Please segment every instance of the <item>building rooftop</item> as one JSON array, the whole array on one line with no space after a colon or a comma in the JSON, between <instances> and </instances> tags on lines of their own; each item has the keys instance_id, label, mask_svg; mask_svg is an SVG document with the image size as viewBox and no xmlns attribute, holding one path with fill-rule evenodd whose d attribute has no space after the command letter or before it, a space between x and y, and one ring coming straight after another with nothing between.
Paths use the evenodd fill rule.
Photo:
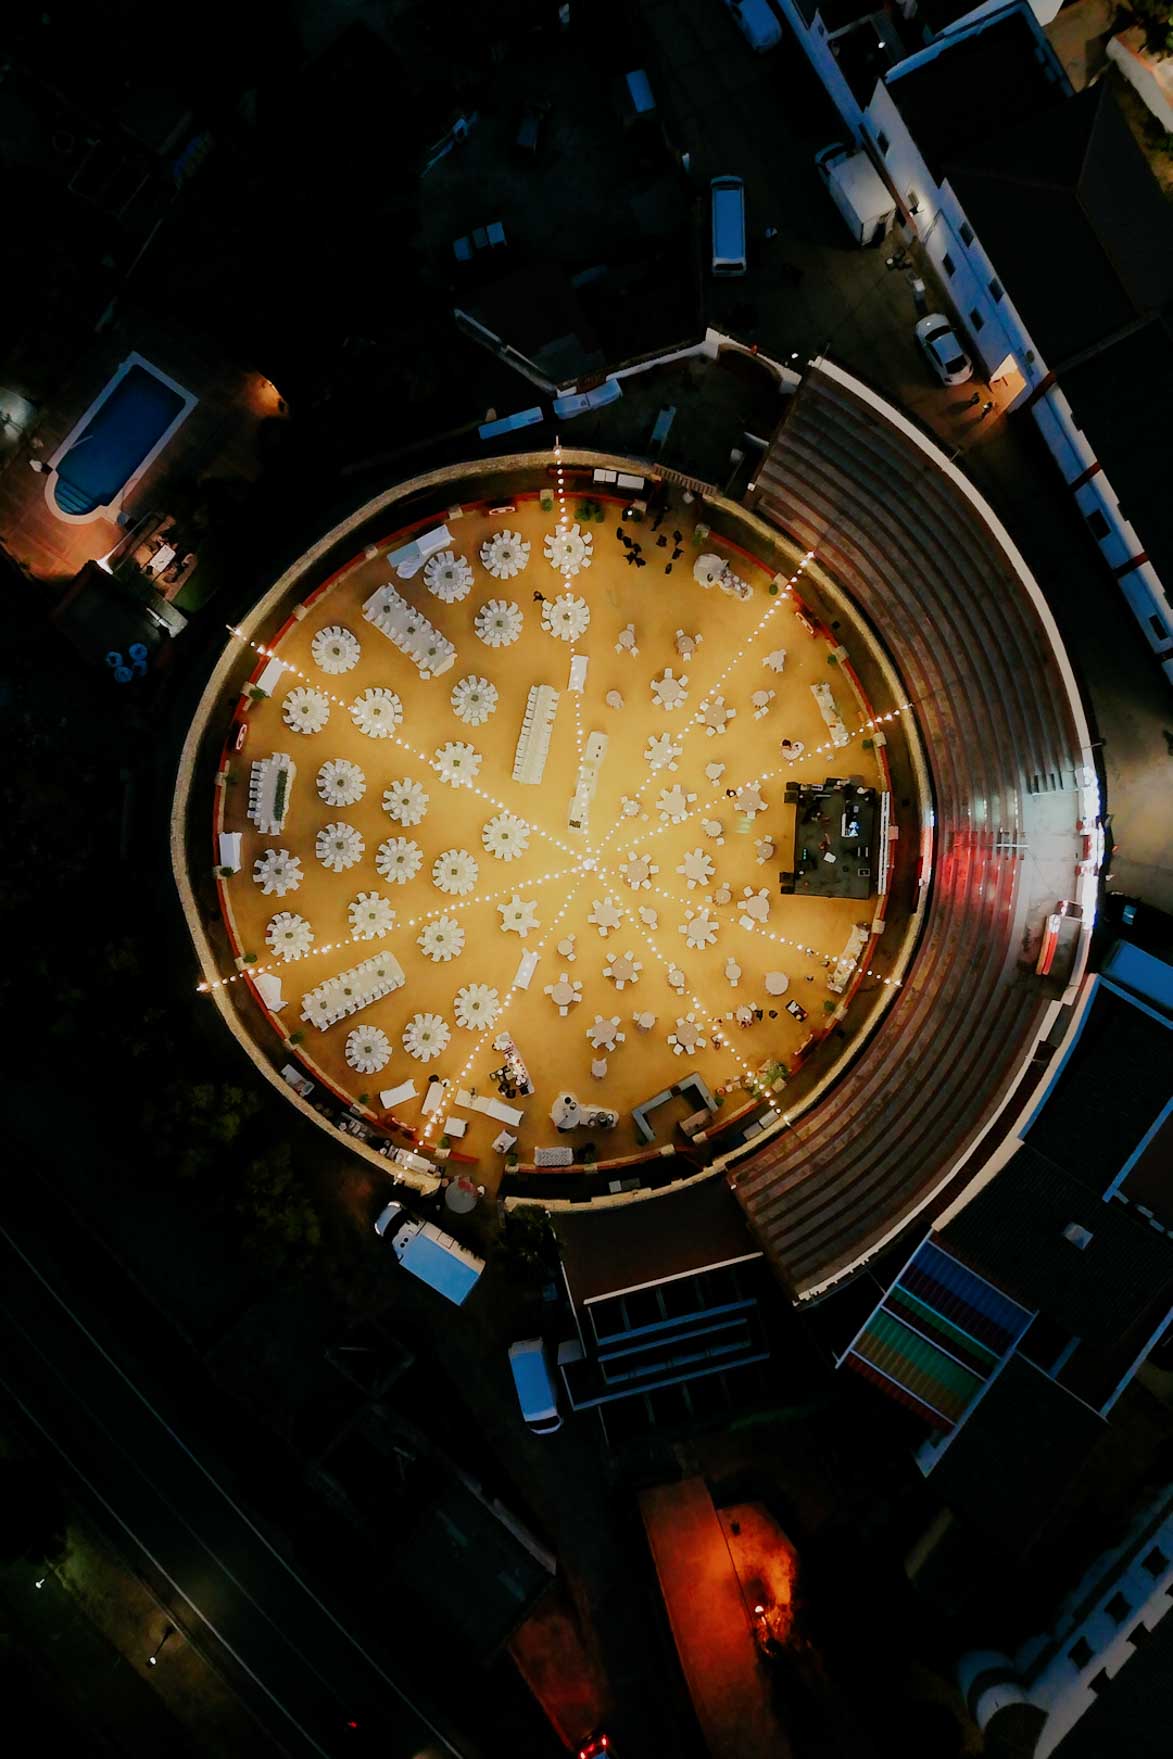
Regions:
<instances>
[{"instance_id":1,"label":"building rooftop","mask_svg":"<svg viewBox=\"0 0 1173 1759\"><path fill-rule=\"evenodd\" d=\"M1127 1754L1128 1759L1164 1759L1169 1749L1169 1729L1173 1711L1173 1617L1168 1612L1158 1621L1147 1641L1137 1642L1128 1662L1111 1677L1110 1688L1100 1694L1053 1750L1056 1759L1103 1759L1107 1753Z\"/></svg>"},{"instance_id":2,"label":"building rooftop","mask_svg":"<svg viewBox=\"0 0 1173 1759\"><path fill-rule=\"evenodd\" d=\"M1062 388L1115 489L1123 511L1141 537L1146 554L1164 580L1173 579L1173 503L1168 492L1168 410L1173 404L1173 313L1173 309L1134 328L1102 348L1067 365L1062 372ZM1169 263L1173 267L1173 212L1167 204L1156 234L1163 239Z\"/></svg>"},{"instance_id":3,"label":"building rooftop","mask_svg":"<svg viewBox=\"0 0 1173 1759\"><path fill-rule=\"evenodd\" d=\"M1038 1118L1030 1125L1025 1138L1037 1156L1065 1170L1084 1187L1102 1198L1155 1122L1173 1090L1173 1029L1104 982L1099 983L1077 1040L1065 1060Z\"/></svg>"},{"instance_id":4,"label":"building rooftop","mask_svg":"<svg viewBox=\"0 0 1173 1759\"><path fill-rule=\"evenodd\" d=\"M1173 1241L1149 1227L1124 1204L1105 1202L1072 1173L1048 1161L1027 1143L1006 1166L943 1230L944 1243L958 1256L977 1267L1027 1307L1037 1309L1078 1344L1058 1376L1062 1383L1099 1407L1127 1373L1173 1301ZM1082 1246L1066 1232L1074 1225L1090 1236Z\"/></svg>"},{"instance_id":5,"label":"building rooftop","mask_svg":"<svg viewBox=\"0 0 1173 1759\"><path fill-rule=\"evenodd\" d=\"M953 1438L931 1471L932 1486L955 1513L1010 1552L1025 1550L1044 1527L1104 1430L1103 1419L1056 1384L1051 1378L1016 1353L992 1381L962 1429Z\"/></svg>"},{"instance_id":6,"label":"building rooftop","mask_svg":"<svg viewBox=\"0 0 1173 1759\"><path fill-rule=\"evenodd\" d=\"M726 1534L703 1479L694 1478L642 1492L640 1507L677 1652L704 1737L705 1749L716 1759L765 1759L788 1746L775 1719L767 1676L761 1664L747 1609L745 1585L738 1577Z\"/></svg>"},{"instance_id":7,"label":"building rooftop","mask_svg":"<svg viewBox=\"0 0 1173 1759\"><path fill-rule=\"evenodd\" d=\"M746 1226L742 1212L721 1178L713 1178L640 1207L597 1209L584 1214L557 1213L553 1218L572 1295L576 1304L738 1260L762 1257Z\"/></svg>"},{"instance_id":8,"label":"building rooftop","mask_svg":"<svg viewBox=\"0 0 1173 1759\"><path fill-rule=\"evenodd\" d=\"M932 1238L922 1243L853 1340L843 1362L933 1425L947 1430L962 1417L981 1387L997 1372L998 1363L1025 1332L1033 1316L988 1281L957 1260Z\"/></svg>"},{"instance_id":9,"label":"building rooftop","mask_svg":"<svg viewBox=\"0 0 1173 1759\"><path fill-rule=\"evenodd\" d=\"M1120 1193L1143 1213L1150 1214L1167 1229L1173 1229L1173 1104L1166 1109L1163 1121L1154 1130L1149 1140L1137 1154L1120 1188Z\"/></svg>"},{"instance_id":10,"label":"building rooftop","mask_svg":"<svg viewBox=\"0 0 1173 1759\"><path fill-rule=\"evenodd\" d=\"M1103 975L1122 988L1140 997L1168 1016L1173 1017L1173 964L1127 941L1118 940L1112 946L1102 965Z\"/></svg>"},{"instance_id":11,"label":"building rooftop","mask_svg":"<svg viewBox=\"0 0 1173 1759\"><path fill-rule=\"evenodd\" d=\"M933 175L940 178L950 161L1022 122L1054 110L1064 99L1067 84L1057 61L1051 55L1029 9L1014 4L981 28L950 33L892 70L885 83Z\"/></svg>"},{"instance_id":12,"label":"building rooftop","mask_svg":"<svg viewBox=\"0 0 1173 1759\"><path fill-rule=\"evenodd\" d=\"M1031 110L995 134L966 143L954 142L947 154L947 175L968 217L1038 347L1051 369L1078 368L1081 356L1153 316L1173 298L1173 216L1108 86L1099 84L1055 107ZM1129 358L1105 369L1114 394L1136 373L1154 408L1152 359L1159 345L1154 337ZM1076 385L1064 372L1064 387L1082 417ZM1085 388L1089 402L1098 395L1090 382ZM1120 434L1127 435L1128 422L1119 421Z\"/></svg>"},{"instance_id":13,"label":"building rooftop","mask_svg":"<svg viewBox=\"0 0 1173 1759\"><path fill-rule=\"evenodd\" d=\"M771 1354L771 1341L761 1302L771 1282L762 1253L754 1247L723 1180L714 1179L641 1207L579 1216L560 1214L554 1218L570 1293L574 1302L582 1352L560 1360L564 1385L574 1409L598 1408L611 1446L648 1431L717 1420L763 1397L761 1369Z\"/></svg>"},{"instance_id":14,"label":"building rooftop","mask_svg":"<svg viewBox=\"0 0 1173 1759\"><path fill-rule=\"evenodd\" d=\"M419 1495L410 1520L404 1522L393 1540L391 1581L409 1603L424 1606L456 1643L472 1654L489 1655L505 1640L551 1583L552 1569L518 1523L458 1474L446 1474L431 1496Z\"/></svg>"}]
</instances>

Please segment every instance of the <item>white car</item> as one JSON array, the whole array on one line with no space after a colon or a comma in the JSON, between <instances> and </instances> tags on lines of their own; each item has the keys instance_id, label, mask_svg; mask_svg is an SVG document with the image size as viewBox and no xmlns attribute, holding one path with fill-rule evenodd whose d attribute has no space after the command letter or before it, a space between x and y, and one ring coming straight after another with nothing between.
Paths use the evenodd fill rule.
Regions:
<instances>
[{"instance_id":1,"label":"white car","mask_svg":"<svg viewBox=\"0 0 1173 1759\"><path fill-rule=\"evenodd\" d=\"M726 9L732 13L751 48L758 52L768 51L782 41L782 26L767 0L723 0Z\"/></svg>"},{"instance_id":2,"label":"white car","mask_svg":"<svg viewBox=\"0 0 1173 1759\"><path fill-rule=\"evenodd\" d=\"M384 1236L389 1226L399 1218L404 1212L404 1205L395 1199L387 1204L374 1223L374 1230L380 1238Z\"/></svg>"},{"instance_id":3,"label":"white car","mask_svg":"<svg viewBox=\"0 0 1173 1759\"><path fill-rule=\"evenodd\" d=\"M509 1350L509 1359L521 1412L533 1432L539 1435L555 1433L562 1425L562 1419L557 1407L557 1393L545 1348L541 1338L529 1338L512 1343Z\"/></svg>"},{"instance_id":4,"label":"white car","mask_svg":"<svg viewBox=\"0 0 1173 1759\"><path fill-rule=\"evenodd\" d=\"M916 339L935 374L942 384L949 386L961 385L973 377L973 366L953 325L942 313L934 313L921 318L915 326Z\"/></svg>"},{"instance_id":5,"label":"white car","mask_svg":"<svg viewBox=\"0 0 1173 1759\"><path fill-rule=\"evenodd\" d=\"M553 399L554 414L561 419L568 419L607 405L621 398L623 394L621 383L609 377L600 385L584 393L575 393Z\"/></svg>"}]
</instances>

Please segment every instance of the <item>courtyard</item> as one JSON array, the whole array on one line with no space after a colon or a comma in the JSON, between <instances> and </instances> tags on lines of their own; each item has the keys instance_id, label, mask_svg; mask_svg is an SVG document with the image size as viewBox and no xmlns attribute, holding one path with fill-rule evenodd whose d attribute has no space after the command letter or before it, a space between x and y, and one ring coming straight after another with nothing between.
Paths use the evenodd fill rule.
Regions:
<instances>
[{"instance_id":1,"label":"courtyard","mask_svg":"<svg viewBox=\"0 0 1173 1759\"><path fill-rule=\"evenodd\" d=\"M696 525L696 502L632 512L632 495L596 486L585 500L553 473L548 492L436 510L432 555L407 560L405 581L388 561L406 546L395 533L339 571L262 651L233 785L217 789L217 831L239 835L239 871L220 877L220 903L244 969L303 1068L376 1122L405 1124L425 1147L452 1146L494 1187L507 1152L525 1165L554 1145L610 1160L659 1150L688 1115L779 1079L843 1004L874 915L874 874L849 895L779 894L779 875L802 867L786 786L841 778L881 796L886 784L867 711L796 597L805 557L763 541L760 554ZM638 1128L634 1108L695 1074L700 1080Z\"/></svg>"}]
</instances>

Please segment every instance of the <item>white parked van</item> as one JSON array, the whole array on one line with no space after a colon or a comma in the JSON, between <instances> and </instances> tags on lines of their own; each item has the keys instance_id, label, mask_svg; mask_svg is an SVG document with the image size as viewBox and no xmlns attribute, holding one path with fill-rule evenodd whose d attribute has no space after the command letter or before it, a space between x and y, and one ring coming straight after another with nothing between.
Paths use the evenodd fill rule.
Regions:
<instances>
[{"instance_id":1,"label":"white parked van","mask_svg":"<svg viewBox=\"0 0 1173 1759\"><path fill-rule=\"evenodd\" d=\"M746 225L743 179L733 176L722 176L712 179L711 186L712 255L711 269L714 276L735 276L745 274L747 267Z\"/></svg>"},{"instance_id":2,"label":"white parked van","mask_svg":"<svg viewBox=\"0 0 1173 1759\"><path fill-rule=\"evenodd\" d=\"M624 127L656 118L656 102L647 72L641 69L627 72L617 84L617 104Z\"/></svg>"},{"instance_id":3,"label":"white parked van","mask_svg":"<svg viewBox=\"0 0 1173 1759\"><path fill-rule=\"evenodd\" d=\"M544 1345L540 1337L518 1340L509 1347L509 1358L522 1415L535 1434L550 1434L561 1428L562 1420L557 1408L557 1394Z\"/></svg>"},{"instance_id":4,"label":"white parked van","mask_svg":"<svg viewBox=\"0 0 1173 1759\"><path fill-rule=\"evenodd\" d=\"M623 394L621 383L612 378L606 378L602 384L584 393L572 393L553 399L554 415L561 419L569 419L607 405L621 398Z\"/></svg>"},{"instance_id":5,"label":"white parked van","mask_svg":"<svg viewBox=\"0 0 1173 1759\"><path fill-rule=\"evenodd\" d=\"M896 209L894 198L866 153L841 143L834 143L816 154L816 166L826 182L829 191L857 243L866 246L876 244L884 238L895 221Z\"/></svg>"},{"instance_id":6,"label":"white parked van","mask_svg":"<svg viewBox=\"0 0 1173 1759\"><path fill-rule=\"evenodd\" d=\"M745 39L756 52L764 52L776 46L782 39L781 23L767 0L723 0L726 9L733 14Z\"/></svg>"}]
</instances>

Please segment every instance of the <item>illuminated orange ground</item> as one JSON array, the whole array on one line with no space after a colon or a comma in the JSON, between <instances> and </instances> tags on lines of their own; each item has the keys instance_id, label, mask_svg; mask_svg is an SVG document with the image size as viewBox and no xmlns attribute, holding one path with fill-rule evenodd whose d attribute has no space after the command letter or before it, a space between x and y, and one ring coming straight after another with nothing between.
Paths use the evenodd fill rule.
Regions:
<instances>
[{"instance_id":1,"label":"illuminated orange ground","mask_svg":"<svg viewBox=\"0 0 1173 1759\"><path fill-rule=\"evenodd\" d=\"M869 785L883 782L874 754L855 737L844 752L832 752L809 685L828 679L853 734L864 718L844 678L827 665L827 647L802 629L786 595L769 596L772 573L710 537L698 548L679 513L661 529L682 528L685 550L669 578L649 527L625 526L642 540L648 567L628 567L616 536L617 508L592 527L595 562L566 585L590 607L590 628L573 649L543 630L534 591L554 599L565 587L543 555L543 540L558 521L530 498L505 519L474 512L448 521L455 549L474 565L474 587L463 603L441 604L418 575L397 589L457 645L457 663L442 678L426 680L360 612L365 599L393 576L383 556L353 565L285 636L278 655L334 700L325 729L305 737L281 720L285 686L251 710L248 743L226 796L224 828L243 831L243 871L225 888L239 944L280 975L288 1002L282 1022L305 1033L299 1054L338 1088L378 1109L378 1094L413 1076L422 1094L432 1073L489 1094L495 1033L509 1029L537 1085L518 1136L523 1159L538 1145L594 1139L601 1155L630 1153L638 1144L629 1108L695 1068L714 1089L793 1051L822 1016L826 973L820 955L838 956L854 922L871 920L871 902L778 896L777 870L791 864L783 811L784 782L851 772ZM391 949L407 975L405 988L322 1032L298 1020L303 992L384 947ZM246 820L248 762L278 750L292 757L298 768L283 835L264 838ZM562 690L549 756L539 787L511 781L514 750L531 684ZM403 699L404 717L394 740L371 740L353 724L346 706L370 685L390 687ZM558 1138L547 1112L562 1088L621 1113L618 1129ZM593 731L609 737L586 836L567 830L580 752ZM527 570L504 583L488 576L477 555L483 539L507 526L532 544ZM266 949L266 924L282 909L306 917L316 938L310 956L281 966ZM523 610L524 632L514 646L491 649L474 632L473 615L490 597L512 600ZM361 802L344 808L323 805L314 785L321 764L335 757L358 763L368 784ZM300 857L304 883L284 898L266 897L250 878L254 859L275 846ZM313 634L338 623L359 637L362 659L344 676L326 676L310 656ZM384 895L398 915L386 941L351 941L346 908L361 890ZM455 1024L454 995L470 982L495 987L505 1010L493 1031L477 1034ZM338 819L357 829L366 844L359 864L336 876L314 856L318 830ZM404 1025L420 1011L438 1013L452 1029L447 1050L433 1063L416 1062L401 1046ZM482 847L482 827L503 806L532 827L527 853L507 864ZM452 711L451 688L469 673L490 680L500 697L488 723L469 729ZM357 1025L380 1027L391 1040L392 1058L378 1075L358 1075L345 1061L346 1038ZM453 847L476 857L480 879L469 898L445 898L431 882L432 862ZM430 765L437 747L459 738L483 756L474 791L445 784ZM705 551L723 555L755 591L745 604L693 581L693 563ZM405 776L421 783L431 799L425 818L412 828L393 823L381 805L384 788ZM424 863L402 887L379 878L374 858L382 841L399 835L419 843ZM447 913L465 929L464 951L449 963L433 963L416 944L426 920ZM692 952L678 926L723 881L734 902L707 906L720 923L716 945ZM586 1030L597 1015L618 1017L626 1037L596 1080ZM484 1176L496 1179L495 1121L471 1115L463 1147L482 1159ZM711 736L691 718L704 696L719 692L737 712L723 737ZM535 905L540 926L524 939L502 931L498 907L515 896ZM652 771L642 755L650 737L667 732L684 744L675 774ZM697 798L684 824L664 826L655 805L661 788L677 783ZM687 704L669 713L654 704L650 686L666 667L688 679ZM769 892L771 914L762 928L739 928L737 904L746 885ZM675 1056L667 1041L677 1018L692 1011L707 1042L692 1056ZM711 1026L742 1003L778 1012L716 1043ZM768 809L751 822L740 818L724 791L759 778ZM628 889L618 863L645 848L659 868L649 892ZM603 973L608 955L629 951L643 964L639 980L618 994ZM711 884L691 891L675 869L697 847L716 862ZM623 925L604 939L587 920L594 902L609 893L624 912ZM563 973L582 982L582 1000L563 1018L543 991ZM520 956L530 948L541 954L529 991L511 989ZM571 651L590 659L585 693L566 691ZM789 976L790 995L772 1003L763 986L768 970ZM704 639L686 667L674 646L679 628ZM755 721L749 696L763 687L777 692L766 718ZM781 737L805 742L805 755L791 766L778 753ZM627 622L637 625L638 658L615 649ZM780 677L765 667L763 656L781 646L789 655ZM672 961L686 973L687 991L679 998L666 981ZM753 844L772 833L776 857L759 865ZM810 1011L802 1026L782 1010L792 996ZM723 845L703 833L702 818L723 820ZM657 1018L654 1030L637 1032L631 1015L646 1010ZM419 1124L419 1100L396 1108L405 1122ZM735 989L723 973L731 956L743 970ZM638 921L640 904L658 911L655 930ZM715 760L728 766L716 786L703 773ZM622 797L639 798L640 817L623 816ZM555 949L570 934L576 938L573 963ZM621 709L605 704L610 691L622 693Z\"/></svg>"}]
</instances>

